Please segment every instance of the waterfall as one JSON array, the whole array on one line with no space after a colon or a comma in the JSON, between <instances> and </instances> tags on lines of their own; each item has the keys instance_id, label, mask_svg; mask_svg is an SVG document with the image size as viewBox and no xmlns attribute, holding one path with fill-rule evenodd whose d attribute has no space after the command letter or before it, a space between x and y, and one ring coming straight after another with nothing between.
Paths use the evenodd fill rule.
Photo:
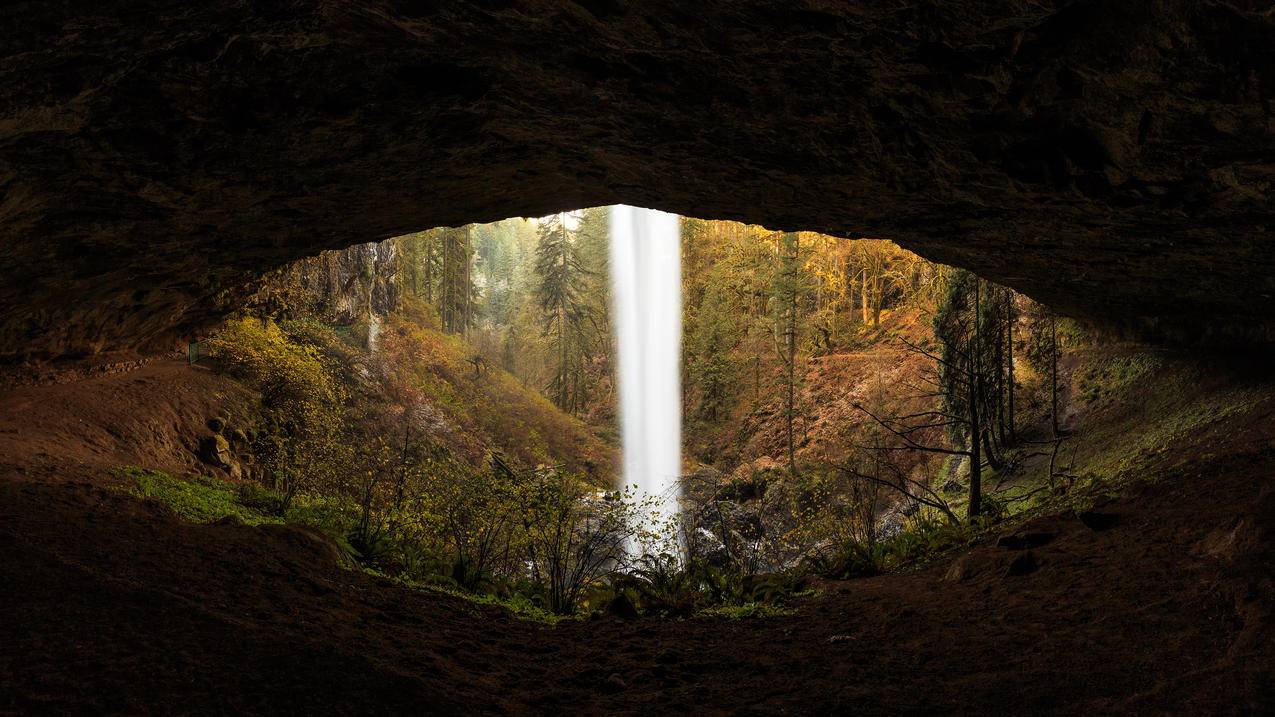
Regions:
<instances>
[{"instance_id":1,"label":"waterfall","mask_svg":"<svg viewBox=\"0 0 1275 717\"><path fill-rule=\"evenodd\" d=\"M660 514L665 517L676 516L680 494L681 450L681 389L680 385L681 291L679 226L676 214L620 205L610 208L610 270L612 286L613 318L617 341L624 484L634 487L638 494L657 501Z\"/></svg>"},{"instance_id":2,"label":"waterfall","mask_svg":"<svg viewBox=\"0 0 1275 717\"><path fill-rule=\"evenodd\" d=\"M367 348L370 353L375 353L383 319L369 308L367 335Z\"/></svg>"}]
</instances>

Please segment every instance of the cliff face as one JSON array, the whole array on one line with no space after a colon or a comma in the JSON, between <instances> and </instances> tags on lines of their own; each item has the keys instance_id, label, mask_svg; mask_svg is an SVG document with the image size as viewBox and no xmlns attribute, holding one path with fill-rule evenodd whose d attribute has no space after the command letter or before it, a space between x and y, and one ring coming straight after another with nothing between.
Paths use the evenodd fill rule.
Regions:
<instances>
[{"instance_id":1,"label":"cliff face","mask_svg":"<svg viewBox=\"0 0 1275 717\"><path fill-rule=\"evenodd\" d=\"M342 250L328 250L317 256L303 259L266 278L263 286L247 302L249 306L258 306L274 314L286 315L299 310L337 324L351 324L374 316L383 317L396 309L401 289L397 254L394 241L364 243Z\"/></svg>"},{"instance_id":2,"label":"cliff face","mask_svg":"<svg viewBox=\"0 0 1275 717\"><path fill-rule=\"evenodd\" d=\"M305 255L421 229L616 202L840 235L889 238L932 259L965 266L1074 314L1171 327L1269 322L1275 311L1275 109L1275 19L1258 0L1087 0L780 2L773 0L408 2L400 0L181 3L105 0L97 3L27 3L7 8L0 57L0 353L10 357L163 346L240 306L261 274Z\"/></svg>"}]
</instances>

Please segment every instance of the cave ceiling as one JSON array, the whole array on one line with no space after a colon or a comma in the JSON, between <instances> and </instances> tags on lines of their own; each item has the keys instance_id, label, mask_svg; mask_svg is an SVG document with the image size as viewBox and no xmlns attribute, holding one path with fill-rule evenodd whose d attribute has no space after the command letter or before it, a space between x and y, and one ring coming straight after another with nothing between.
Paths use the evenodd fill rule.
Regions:
<instances>
[{"instance_id":1,"label":"cave ceiling","mask_svg":"<svg viewBox=\"0 0 1275 717\"><path fill-rule=\"evenodd\" d=\"M1275 313L1275 22L1267 2L1140 0L1082 2L653 0L430 2L313 1L127 2L7 4L0 62L0 356L14 358L168 348L202 330L239 305L263 272L316 252L428 228L619 202L788 229L891 239L934 260L967 267L1076 316L1132 326L1268 325Z\"/></svg>"}]
</instances>

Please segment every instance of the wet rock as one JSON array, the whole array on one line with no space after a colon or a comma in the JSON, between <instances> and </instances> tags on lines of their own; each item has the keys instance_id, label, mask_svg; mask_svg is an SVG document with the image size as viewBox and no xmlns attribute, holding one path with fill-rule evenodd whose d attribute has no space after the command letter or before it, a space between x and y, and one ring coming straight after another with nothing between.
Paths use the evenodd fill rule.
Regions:
<instances>
[{"instance_id":1,"label":"wet rock","mask_svg":"<svg viewBox=\"0 0 1275 717\"><path fill-rule=\"evenodd\" d=\"M903 532L904 528L904 517L898 513L892 512L883 516L877 523L875 530L877 540L881 541L890 540Z\"/></svg>"},{"instance_id":2,"label":"wet rock","mask_svg":"<svg viewBox=\"0 0 1275 717\"><path fill-rule=\"evenodd\" d=\"M720 564L728 559L725 543L712 531L704 527L698 527L692 532L690 549L694 555L702 556L712 564Z\"/></svg>"}]
</instances>

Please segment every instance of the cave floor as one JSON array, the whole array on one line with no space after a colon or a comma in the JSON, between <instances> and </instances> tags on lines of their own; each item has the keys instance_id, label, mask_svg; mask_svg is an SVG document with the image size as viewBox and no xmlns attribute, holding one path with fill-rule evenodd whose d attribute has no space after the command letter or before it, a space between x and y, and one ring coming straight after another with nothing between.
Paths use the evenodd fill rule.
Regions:
<instances>
[{"instance_id":1,"label":"cave floor","mask_svg":"<svg viewBox=\"0 0 1275 717\"><path fill-rule=\"evenodd\" d=\"M337 565L327 547L303 530L285 527L182 523L160 505L137 500L113 487L109 434L128 435L129 426L107 427L97 460L64 461L46 444L21 441L63 409L120 400L121 382L145 379L147 406L164 408L232 392L207 375L187 397L165 389L166 380L191 371L174 362L71 384L12 389L0 401L0 713L599 714L1174 713L1244 714L1268 711L1275 702L1275 633L1272 629L1275 518L1275 399L1269 397L1190 443L1166 448L1162 480L1141 486L1099 507L1120 517L1114 528L1095 532L1070 515L1038 518L1026 529L1053 532L1054 540L1033 550L1039 569L1020 577L1005 574L1016 553L987 542L914 571L843 582L828 582L791 617L737 620L597 619L546 626L444 595L414 591Z\"/></svg>"}]
</instances>

